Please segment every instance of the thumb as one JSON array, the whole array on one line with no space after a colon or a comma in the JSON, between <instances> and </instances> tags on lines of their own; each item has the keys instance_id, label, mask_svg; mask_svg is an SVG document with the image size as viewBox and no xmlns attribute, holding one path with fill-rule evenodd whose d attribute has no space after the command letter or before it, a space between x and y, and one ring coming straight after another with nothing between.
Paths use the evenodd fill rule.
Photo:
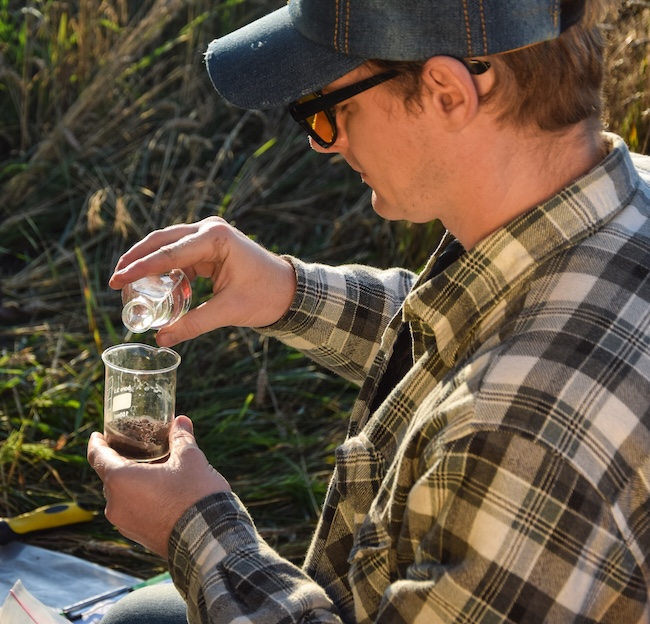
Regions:
<instances>
[{"instance_id":1,"label":"thumb","mask_svg":"<svg viewBox=\"0 0 650 624\"><path fill-rule=\"evenodd\" d=\"M169 436L171 453L178 453L183 447L191 445L196 446L196 441L193 432L193 422L186 416L180 415L173 421Z\"/></svg>"}]
</instances>

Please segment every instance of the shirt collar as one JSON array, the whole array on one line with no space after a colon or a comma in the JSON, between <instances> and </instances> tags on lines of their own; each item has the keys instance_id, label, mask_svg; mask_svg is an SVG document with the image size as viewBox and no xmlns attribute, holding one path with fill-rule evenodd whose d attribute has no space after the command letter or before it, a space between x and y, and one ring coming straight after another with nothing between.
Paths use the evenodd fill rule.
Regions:
<instances>
[{"instance_id":1,"label":"shirt collar","mask_svg":"<svg viewBox=\"0 0 650 624\"><path fill-rule=\"evenodd\" d=\"M630 199L640 182L625 143L617 136L608 134L607 138L612 144L611 151L600 164L547 201L521 215L484 239L441 274L428 281L421 278L404 303L404 320L421 326L419 331L433 336L440 356L448 367L453 366L459 353L483 318L507 298L509 293L518 288L537 266L584 239L614 217ZM422 275L427 274L439 255L439 250L429 261Z\"/></svg>"}]
</instances>

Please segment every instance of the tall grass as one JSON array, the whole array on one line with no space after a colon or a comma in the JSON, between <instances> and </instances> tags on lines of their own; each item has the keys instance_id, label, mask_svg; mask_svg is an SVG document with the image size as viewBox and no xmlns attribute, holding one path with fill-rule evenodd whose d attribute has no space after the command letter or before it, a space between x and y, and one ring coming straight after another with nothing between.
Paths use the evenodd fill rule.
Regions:
<instances>
[{"instance_id":1,"label":"tall grass","mask_svg":"<svg viewBox=\"0 0 650 624\"><path fill-rule=\"evenodd\" d=\"M609 23L609 49L608 76L605 87L606 119L609 128L623 137L633 151L650 154L650 0L627 0L621 3L621 11L617 17L613 17Z\"/></svg>"},{"instance_id":2,"label":"tall grass","mask_svg":"<svg viewBox=\"0 0 650 624\"><path fill-rule=\"evenodd\" d=\"M313 154L283 111L251 112L235 109L218 98L210 84L201 58L210 40L283 3L258 0L78 0L40 0L27 3L0 0L0 435L0 516L14 515L42 504L73 498L102 510L99 482L84 460L88 432L101 427L103 376L100 354L105 347L123 340L119 296L105 285L119 254L152 229L218 214L274 250L324 262L358 261L384 266L401 262L418 269L439 236L439 227L384 223L369 207L367 193L342 160ZM179 372L178 410L192 416L202 448L250 507L263 534L286 555L299 561L318 513L330 467L333 446L342 440L355 389L318 369L302 357L247 330L223 329L178 347L183 360ZM607 123L639 151L648 151L650 97L648 93L649 2L625 2L620 19L611 23ZM160 570L164 562L123 540L100 517L90 525L30 536L26 540L145 575ZM195 304L208 295L209 286L199 280L195 286Z\"/></svg>"},{"instance_id":3,"label":"tall grass","mask_svg":"<svg viewBox=\"0 0 650 624\"><path fill-rule=\"evenodd\" d=\"M28 7L0 4L6 66L0 100L2 154L0 200L1 307L0 316L0 515L13 515L56 500L74 498L101 510L103 503L97 479L84 460L88 432L101 427L103 371L99 355L105 347L123 340L119 296L105 284L118 257L128 246L154 228L217 214L229 219L270 248L322 260L354 259L381 262L400 245L394 233L366 210L365 192L340 161L320 159L306 148L304 139L278 110L265 114L237 110L220 100L210 85L201 57L211 39L272 8L274 3L155 1L139 3L82 1L77 8L73 2L44 3ZM253 510L264 534L289 556L301 557L323 496L332 447L341 439L354 391L280 345L263 340L251 331L225 329L180 346L178 409L192 417L203 448ZM99 519L88 526L27 537L31 543L43 544L133 571L154 572L163 564L135 547L124 547L108 523ZM207 285L195 283L196 303L207 295ZM361 249L359 236L379 244Z\"/></svg>"}]
</instances>

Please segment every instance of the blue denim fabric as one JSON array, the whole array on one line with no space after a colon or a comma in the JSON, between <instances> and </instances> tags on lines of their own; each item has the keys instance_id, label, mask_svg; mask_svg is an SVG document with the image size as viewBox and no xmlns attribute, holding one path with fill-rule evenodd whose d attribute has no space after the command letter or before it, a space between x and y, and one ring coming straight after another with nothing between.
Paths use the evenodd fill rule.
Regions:
<instances>
[{"instance_id":1,"label":"blue denim fabric","mask_svg":"<svg viewBox=\"0 0 650 624\"><path fill-rule=\"evenodd\" d=\"M423 60L436 55L467 57L496 54L557 37L561 29L560 0L290 0L288 5L210 44L206 54L207 67L214 86L225 99L242 108L262 109L286 104L335 80L369 59L404 60Z\"/></svg>"}]
</instances>

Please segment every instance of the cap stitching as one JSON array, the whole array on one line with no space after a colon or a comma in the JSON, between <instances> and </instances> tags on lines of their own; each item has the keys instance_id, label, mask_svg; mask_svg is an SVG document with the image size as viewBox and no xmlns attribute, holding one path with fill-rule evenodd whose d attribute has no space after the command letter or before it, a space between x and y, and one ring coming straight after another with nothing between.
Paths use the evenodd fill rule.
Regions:
<instances>
[{"instance_id":1,"label":"cap stitching","mask_svg":"<svg viewBox=\"0 0 650 624\"><path fill-rule=\"evenodd\" d=\"M338 40L339 18L339 0L335 0L335 24L333 40L333 45L335 50L338 50Z\"/></svg>"},{"instance_id":2,"label":"cap stitching","mask_svg":"<svg viewBox=\"0 0 650 624\"><path fill-rule=\"evenodd\" d=\"M480 12L481 24L483 40L483 53L487 55L488 53L488 46L486 26L485 18L484 5L484 1L480 0Z\"/></svg>"},{"instance_id":3,"label":"cap stitching","mask_svg":"<svg viewBox=\"0 0 650 624\"><path fill-rule=\"evenodd\" d=\"M463 0L463 12L465 20L465 25L467 38L468 50L468 56L472 56L471 32L470 28L468 8L467 5L467 0Z\"/></svg>"},{"instance_id":4,"label":"cap stitching","mask_svg":"<svg viewBox=\"0 0 650 624\"><path fill-rule=\"evenodd\" d=\"M350 7L351 3L349 0L346 4L346 17L345 36L344 40L345 42L344 51L347 55L349 52L349 35L350 13Z\"/></svg>"}]
</instances>

